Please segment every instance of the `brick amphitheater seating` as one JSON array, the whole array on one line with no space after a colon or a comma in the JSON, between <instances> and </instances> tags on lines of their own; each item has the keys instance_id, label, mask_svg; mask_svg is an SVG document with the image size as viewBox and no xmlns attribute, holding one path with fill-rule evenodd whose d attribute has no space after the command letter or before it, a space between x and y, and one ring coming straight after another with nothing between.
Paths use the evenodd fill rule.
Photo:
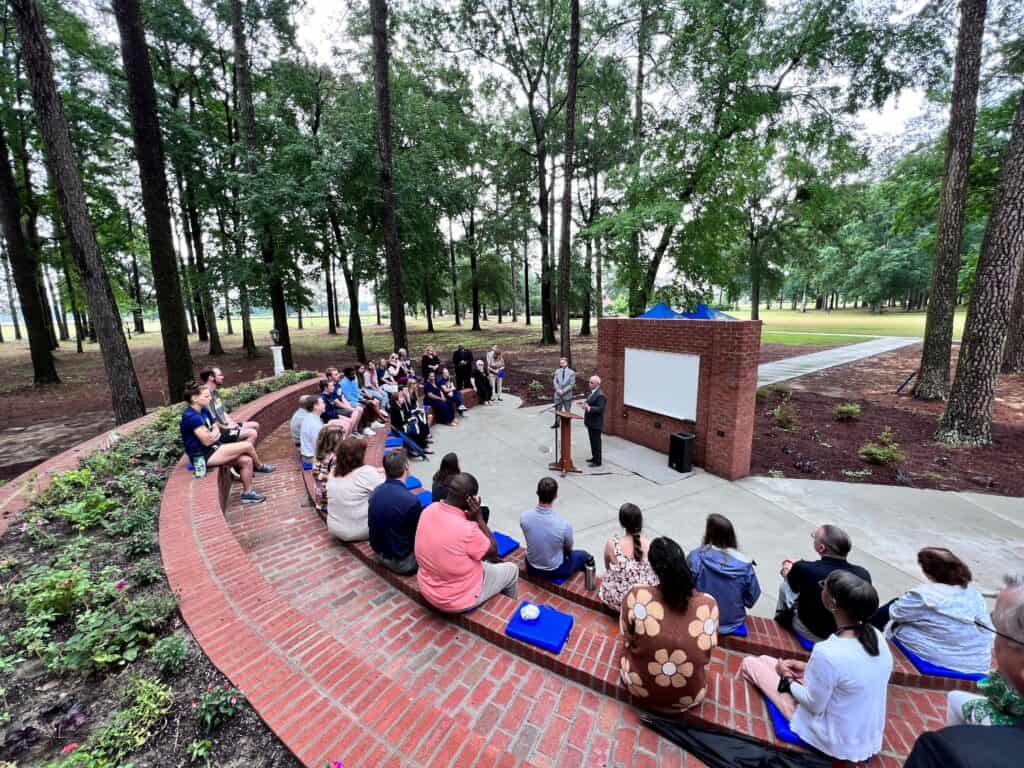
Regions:
<instances>
[{"instance_id":1,"label":"brick amphitheater seating","mask_svg":"<svg viewBox=\"0 0 1024 768\"><path fill-rule=\"evenodd\" d=\"M179 596L181 612L206 653L248 697L251 703L290 749L307 765L320 765L336 754L366 755L365 765L423 764L436 749L453 756L451 765L529 765L456 721L441 707L384 696L388 686L400 689L402 680L381 675L292 603L293 595L274 588L262 575L224 519L232 487L226 472L212 471L219 493L209 494L210 480L194 481L181 462L169 479L161 508L160 531L164 561L171 586ZM503 629L519 602L500 594L473 612L445 619L503 649L616 700L629 699L618 681L619 627L577 576L559 586L520 579L520 596L574 614L575 626L559 656L505 636ZM709 669L707 699L685 716L694 723L749 735L769 743L777 743L761 696L737 676L744 653L807 657L793 638L768 620L750 617L748 638L723 637ZM963 682L923 676L896 650L884 750L872 765L899 766L919 732L942 726L946 703L940 689L964 686ZM296 397L314 388L310 381L266 397L239 410L239 418L255 418L265 425L265 435L291 415ZM335 549L345 548L405 595L423 604L414 578L400 577L374 564L368 543L334 544ZM294 482L273 474L261 488L273 499L275 493L292 493L290 509L300 506ZM416 720L419 739L428 722L443 733L411 754L405 734ZM289 513L318 536L326 535L311 508ZM383 456L385 432L369 440L366 463L379 464ZM307 475L296 458L278 471ZM525 577L522 548L509 556ZM275 557L294 559L296 552L284 550ZM239 515L259 514L259 508L244 508Z\"/></svg>"}]
</instances>

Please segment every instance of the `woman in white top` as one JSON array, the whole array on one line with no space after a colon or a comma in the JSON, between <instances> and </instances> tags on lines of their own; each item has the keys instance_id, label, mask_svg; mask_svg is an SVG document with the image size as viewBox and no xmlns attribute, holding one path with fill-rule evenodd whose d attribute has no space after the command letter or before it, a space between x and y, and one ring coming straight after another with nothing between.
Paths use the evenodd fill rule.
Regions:
<instances>
[{"instance_id":1,"label":"woman in white top","mask_svg":"<svg viewBox=\"0 0 1024 768\"><path fill-rule=\"evenodd\" d=\"M346 439L337 448L333 475L328 479L326 489L328 513L327 522L329 533L344 541L368 540L368 500L373 490L385 480L380 471L364 464L366 441Z\"/></svg>"},{"instance_id":2,"label":"woman in white top","mask_svg":"<svg viewBox=\"0 0 1024 768\"><path fill-rule=\"evenodd\" d=\"M987 674L991 668L994 635L976 626L975 621L989 624L989 611L982 594L969 585L973 578L968 565L948 549L939 547L927 547L918 552L918 563L928 580L879 609L872 621L878 629L885 629L887 637L894 638L908 650L930 663L964 673Z\"/></svg>"},{"instance_id":3,"label":"woman in white top","mask_svg":"<svg viewBox=\"0 0 1024 768\"><path fill-rule=\"evenodd\" d=\"M815 644L808 662L776 659L768 656L746 657L740 665L741 675L761 690L791 722L791 729L811 746L834 759L858 762L867 760L882 749L886 715L887 691L893 660L883 636L869 621L878 608L877 592L870 583L849 572L836 570L825 580L822 591L822 603L833 614L838 629L830 638Z\"/></svg>"}]
</instances>

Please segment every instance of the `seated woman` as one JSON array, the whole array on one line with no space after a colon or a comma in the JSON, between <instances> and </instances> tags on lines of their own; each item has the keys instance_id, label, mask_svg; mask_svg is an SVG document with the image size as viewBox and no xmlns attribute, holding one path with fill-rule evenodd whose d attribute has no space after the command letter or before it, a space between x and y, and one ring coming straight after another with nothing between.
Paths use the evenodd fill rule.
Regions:
<instances>
[{"instance_id":1,"label":"seated woman","mask_svg":"<svg viewBox=\"0 0 1024 768\"><path fill-rule=\"evenodd\" d=\"M357 369L358 380L362 393L368 397L374 397L379 403L381 408L386 410L388 405L388 394L381 389L378 382L376 368L371 362L370 364L360 364Z\"/></svg>"},{"instance_id":2,"label":"seated woman","mask_svg":"<svg viewBox=\"0 0 1024 768\"><path fill-rule=\"evenodd\" d=\"M405 385L408 381L408 373L401 363L397 354L393 352L389 358L386 373L386 378L394 381L400 387Z\"/></svg>"},{"instance_id":3,"label":"seated woman","mask_svg":"<svg viewBox=\"0 0 1024 768\"><path fill-rule=\"evenodd\" d=\"M418 421L414 418L408 419L401 405L398 394L390 394L388 412L392 431L401 439L411 455L424 458L426 453L433 453L427 449L427 435L420 430Z\"/></svg>"},{"instance_id":4,"label":"seated woman","mask_svg":"<svg viewBox=\"0 0 1024 768\"><path fill-rule=\"evenodd\" d=\"M457 425L457 420L454 409L438 384L435 374L430 374L424 385L424 405L429 405L433 414L435 423Z\"/></svg>"},{"instance_id":5,"label":"seated woman","mask_svg":"<svg viewBox=\"0 0 1024 768\"><path fill-rule=\"evenodd\" d=\"M815 644L809 661L781 660L766 656L744 658L740 667L741 675L764 693L791 722L791 728L808 744L834 759L857 762L866 761L881 749L885 727L888 684L894 661L881 633L868 622L878 607L877 591L869 582L848 571L835 570L825 579L821 595L823 604L833 615L838 629L831 637Z\"/></svg>"},{"instance_id":6,"label":"seated woman","mask_svg":"<svg viewBox=\"0 0 1024 768\"><path fill-rule=\"evenodd\" d=\"M318 514L322 517L326 516L327 502L327 483L336 462L336 452L340 443L346 438L343 432L336 429L322 429L319 434L316 445L316 460L313 465L312 472L314 483L314 495L313 504Z\"/></svg>"},{"instance_id":7,"label":"seated woman","mask_svg":"<svg viewBox=\"0 0 1024 768\"><path fill-rule=\"evenodd\" d=\"M620 678L636 704L652 710L680 713L703 702L706 692L706 670L717 642L718 610L713 597L697 591L682 548L672 539L660 537L651 542L649 555L651 564L660 582L659 586L633 586L626 594L620 610L620 625L623 635L624 646L620 660Z\"/></svg>"},{"instance_id":8,"label":"seated woman","mask_svg":"<svg viewBox=\"0 0 1024 768\"><path fill-rule=\"evenodd\" d=\"M220 443L220 429L209 408L211 397L208 387L190 381L185 387L186 407L183 412L180 423L180 431L186 452L193 464L197 476L202 478L208 467L222 466L237 469L244 489L240 498L242 504L262 503L267 498L253 489L253 472L272 473L276 467L261 462L252 443L245 441L224 444Z\"/></svg>"},{"instance_id":9,"label":"seated woman","mask_svg":"<svg viewBox=\"0 0 1024 768\"><path fill-rule=\"evenodd\" d=\"M752 608L760 596L761 590L752 560L739 551L735 532L730 521L720 514L713 513L708 516L702 546L689 552L688 563L696 581L698 589L711 595L716 599L720 613L720 633L725 634L731 633L743 625L747 608Z\"/></svg>"},{"instance_id":10,"label":"seated woman","mask_svg":"<svg viewBox=\"0 0 1024 768\"><path fill-rule=\"evenodd\" d=\"M380 471L364 464L366 442L349 438L343 441L337 446L334 470L327 483L327 522L329 533L343 541L359 541L368 539L368 501L373 490L385 480Z\"/></svg>"},{"instance_id":11,"label":"seated woman","mask_svg":"<svg viewBox=\"0 0 1024 768\"><path fill-rule=\"evenodd\" d=\"M457 389L446 368L442 368L440 372L436 377L437 383L448 402L459 413L464 412L466 408L463 403L461 392Z\"/></svg>"},{"instance_id":12,"label":"seated woman","mask_svg":"<svg viewBox=\"0 0 1024 768\"><path fill-rule=\"evenodd\" d=\"M610 538L606 544L604 552L605 572L600 585L599 594L601 600L615 611L619 610L624 595L633 585L658 585L658 580L647 558L649 540L641 535L643 521L640 509L632 503L625 503L619 509L619 521L625 532L624 536Z\"/></svg>"},{"instance_id":13,"label":"seated woman","mask_svg":"<svg viewBox=\"0 0 1024 768\"><path fill-rule=\"evenodd\" d=\"M930 663L965 673L988 674L992 665L993 634L976 626L975 621L989 623L989 611L985 600L978 590L969 586L973 576L968 565L947 548L927 547L919 551L917 557L919 565L928 580L882 607L871 620L875 627L885 630L887 637L894 638L910 651Z\"/></svg>"},{"instance_id":14,"label":"seated woman","mask_svg":"<svg viewBox=\"0 0 1024 768\"><path fill-rule=\"evenodd\" d=\"M387 393L399 391L399 386L392 373L388 359L381 358L378 363L376 371L378 384L382 390Z\"/></svg>"},{"instance_id":15,"label":"seated woman","mask_svg":"<svg viewBox=\"0 0 1024 768\"><path fill-rule=\"evenodd\" d=\"M443 457L439 468L432 478L432 486L431 491L433 500L437 501L446 499L448 492L448 487L450 479L461 472L458 457L454 452L450 452Z\"/></svg>"},{"instance_id":16,"label":"seated woman","mask_svg":"<svg viewBox=\"0 0 1024 768\"><path fill-rule=\"evenodd\" d=\"M471 380L474 389L477 393L478 399L481 404L492 404L493 392L491 382L485 370L484 361L477 360L473 371Z\"/></svg>"}]
</instances>

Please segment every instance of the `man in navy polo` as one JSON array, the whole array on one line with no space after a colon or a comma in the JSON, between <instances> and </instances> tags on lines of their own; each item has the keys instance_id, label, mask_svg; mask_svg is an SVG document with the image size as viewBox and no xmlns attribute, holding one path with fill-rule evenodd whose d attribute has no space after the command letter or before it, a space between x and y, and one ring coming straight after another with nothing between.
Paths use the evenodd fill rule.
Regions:
<instances>
[{"instance_id":1,"label":"man in navy polo","mask_svg":"<svg viewBox=\"0 0 1024 768\"><path fill-rule=\"evenodd\" d=\"M418 567L414 551L414 539L422 508L420 501L406 487L406 480L409 474L409 462L404 450L395 450L383 458L386 481L375 489L370 496L368 510L369 541L377 560L387 568L399 574L414 574Z\"/></svg>"}]
</instances>

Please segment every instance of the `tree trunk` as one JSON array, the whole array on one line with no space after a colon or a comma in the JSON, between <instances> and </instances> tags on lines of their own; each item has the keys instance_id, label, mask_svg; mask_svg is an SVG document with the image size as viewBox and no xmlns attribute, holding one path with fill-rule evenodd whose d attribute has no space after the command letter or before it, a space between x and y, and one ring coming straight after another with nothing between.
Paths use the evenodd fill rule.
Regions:
<instances>
[{"instance_id":1,"label":"tree trunk","mask_svg":"<svg viewBox=\"0 0 1024 768\"><path fill-rule=\"evenodd\" d=\"M514 241L510 245L510 250L509 254L510 264L511 292L511 315L513 324L518 322L517 305L517 271L515 247Z\"/></svg>"},{"instance_id":2,"label":"tree trunk","mask_svg":"<svg viewBox=\"0 0 1024 768\"><path fill-rule=\"evenodd\" d=\"M433 309L428 281L424 281L424 298L425 314L427 322L427 332L431 333L435 332L433 321Z\"/></svg>"},{"instance_id":3,"label":"tree trunk","mask_svg":"<svg viewBox=\"0 0 1024 768\"><path fill-rule=\"evenodd\" d=\"M471 279L472 331L481 331L480 321L481 307L480 301L477 256L477 245L475 237L475 210L471 208L469 221L468 236L470 257Z\"/></svg>"},{"instance_id":4,"label":"tree trunk","mask_svg":"<svg viewBox=\"0 0 1024 768\"><path fill-rule=\"evenodd\" d=\"M200 282L196 264L191 224L187 209L185 192L181 173L176 171L175 176L179 200L179 211L181 219L181 226L186 248L188 269L181 269L188 291L188 303L189 311L195 322L194 328L197 332L199 341L207 342L209 338L205 316L204 306L199 287Z\"/></svg>"},{"instance_id":5,"label":"tree trunk","mask_svg":"<svg viewBox=\"0 0 1024 768\"><path fill-rule=\"evenodd\" d=\"M1024 267L1018 279L1005 349L1002 367L1002 372L1010 374L1024 374Z\"/></svg>"},{"instance_id":6,"label":"tree trunk","mask_svg":"<svg viewBox=\"0 0 1024 768\"><path fill-rule=\"evenodd\" d=\"M71 267L70 258L66 244L66 239L61 237L60 249L62 260L62 267L72 313L75 325L76 339L76 352L80 355L83 351L83 339L84 333L80 310L79 309L75 290L71 275ZM55 218L59 221L59 216Z\"/></svg>"},{"instance_id":7,"label":"tree trunk","mask_svg":"<svg viewBox=\"0 0 1024 768\"><path fill-rule=\"evenodd\" d=\"M596 312L598 324L603 316L603 293L602 256L602 245L599 238L596 244L596 282L595 286L596 292Z\"/></svg>"},{"instance_id":8,"label":"tree trunk","mask_svg":"<svg viewBox=\"0 0 1024 768\"><path fill-rule=\"evenodd\" d=\"M321 268L325 278L327 310L328 320L328 331L329 335L337 335L337 330L336 318L334 310L334 288L332 284L331 265L331 260L329 252L326 249L321 259Z\"/></svg>"},{"instance_id":9,"label":"tree trunk","mask_svg":"<svg viewBox=\"0 0 1024 768\"><path fill-rule=\"evenodd\" d=\"M227 280L223 280L223 294L225 315L226 327L226 334L230 336L234 334L230 304L230 298Z\"/></svg>"},{"instance_id":10,"label":"tree trunk","mask_svg":"<svg viewBox=\"0 0 1024 768\"><path fill-rule=\"evenodd\" d=\"M59 336L59 341L69 341L69 336L66 323L66 317L62 319L63 310L62 299L59 292L55 288L51 273L47 267L43 267L43 272L51 304L56 329Z\"/></svg>"},{"instance_id":11,"label":"tree trunk","mask_svg":"<svg viewBox=\"0 0 1024 768\"><path fill-rule=\"evenodd\" d=\"M648 0L639 0L639 20L637 34L637 50L638 56L635 80L633 125L632 132L633 143L631 160L635 165L634 180L638 178L643 149L643 116L645 73L644 67L647 53L649 17ZM630 234L630 250L631 264L635 269L641 265L640 232L638 228ZM637 314L646 310L645 306L635 312L631 306L630 315Z\"/></svg>"},{"instance_id":12,"label":"tree trunk","mask_svg":"<svg viewBox=\"0 0 1024 768\"><path fill-rule=\"evenodd\" d=\"M389 79L389 45L387 23L387 0L370 0L374 58L374 73L377 114L377 139L382 193L385 257L388 275L390 320L394 350L408 347L407 329L405 319L396 207L393 189L392 168L391 107Z\"/></svg>"},{"instance_id":13,"label":"tree trunk","mask_svg":"<svg viewBox=\"0 0 1024 768\"><path fill-rule=\"evenodd\" d=\"M750 319L753 321L759 320L759 312L761 281L761 269L759 249L757 241L753 240L751 244L750 276L751 284L751 310Z\"/></svg>"},{"instance_id":14,"label":"tree trunk","mask_svg":"<svg viewBox=\"0 0 1024 768\"><path fill-rule=\"evenodd\" d=\"M144 334L145 330L142 306L141 287L138 264L138 258L133 247L131 254L132 260L132 288L134 303L132 311L134 329L136 334Z\"/></svg>"},{"instance_id":15,"label":"tree trunk","mask_svg":"<svg viewBox=\"0 0 1024 768\"><path fill-rule=\"evenodd\" d=\"M376 314L376 326L382 326L382 320L379 296L379 280L375 278L374 285L374 295Z\"/></svg>"},{"instance_id":16,"label":"tree trunk","mask_svg":"<svg viewBox=\"0 0 1024 768\"><path fill-rule=\"evenodd\" d=\"M297 306L297 325L299 330L304 330L303 319L303 311L301 306Z\"/></svg>"},{"instance_id":17,"label":"tree trunk","mask_svg":"<svg viewBox=\"0 0 1024 768\"><path fill-rule=\"evenodd\" d=\"M453 312L455 320L455 326L461 326L460 308L458 298L458 286L456 272L456 261L455 246L452 233L452 221L450 215L448 219L449 237L450 271L452 290L452 300Z\"/></svg>"},{"instance_id":18,"label":"tree trunk","mask_svg":"<svg viewBox=\"0 0 1024 768\"><path fill-rule=\"evenodd\" d=\"M194 334L197 333L197 325L193 300L190 284L190 278L186 266L179 253L178 258L179 272L182 278L184 290L184 304L188 319L190 333Z\"/></svg>"},{"instance_id":19,"label":"tree trunk","mask_svg":"<svg viewBox=\"0 0 1024 768\"><path fill-rule=\"evenodd\" d=\"M192 182L186 178L185 183L185 208L189 223L189 229L193 238L196 270L196 287L202 307L202 315L205 319L209 338L209 355L214 356L223 355L224 351L220 339L215 309L211 296L205 261L205 249L202 233L202 222L199 216L194 194Z\"/></svg>"},{"instance_id":20,"label":"tree trunk","mask_svg":"<svg viewBox=\"0 0 1024 768\"><path fill-rule=\"evenodd\" d=\"M988 0L960 0L960 22L942 186L936 235L936 250L931 283L931 301L928 308L921 362L914 391L915 397L926 400L945 399L949 393L950 360L954 313L961 259L960 254L969 172L972 157L983 35Z\"/></svg>"},{"instance_id":21,"label":"tree trunk","mask_svg":"<svg viewBox=\"0 0 1024 768\"><path fill-rule=\"evenodd\" d=\"M341 265L349 301L348 345L355 347L358 360L365 363L367 360L364 337L359 312L359 285L355 275L355 271L350 267L348 256L342 252L343 242L340 224L332 204L329 200L328 209L328 216L334 238L337 258ZM381 325L379 301L377 301L377 324ZM375 298L377 288L375 282Z\"/></svg>"},{"instance_id":22,"label":"tree trunk","mask_svg":"<svg viewBox=\"0 0 1024 768\"><path fill-rule=\"evenodd\" d=\"M4 242L0 242L0 258L3 262L8 303L14 330L14 336L15 340L21 340L22 336L21 329L18 317L18 309L15 301L13 284L9 264L7 252ZM2 218L2 212L0 212L0 218Z\"/></svg>"},{"instance_id":23,"label":"tree trunk","mask_svg":"<svg viewBox=\"0 0 1024 768\"><path fill-rule=\"evenodd\" d=\"M542 344L555 344L555 339L551 311L551 292L549 222L548 177L546 147L546 136L542 130L543 141L537 140L538 198L540 217L538 228L541 240L541 296Z\"/></svg>"},{"instance_id":24,"label":"tree trunk","mask_svg":"<svg viewBox=\"0 0 1024 768\"><path fill-rule=\"evenodd\" d=\"M1002 164L1001 178L983 240L954 380L946 410L939 424L936 438L950 445L986 445L992 442L991 424L996 385L1017 285L1024 259L1024 97L1017 106L1011 137Z\"/></svg>"},{"instance_id":25,"label":"tree trunk","mask_svg":"<svg viewBox=\"0 0 1024 768\"><path fill-rule=\"evenodd\" d=\"M238 93L242 116L242 132L247 152L247 173L251 177L256 175L258 145L249 58L247 50L243 17L242 0L231 0L232 31L235 59ZM288 369L294 369L283 283L281 276L275 268L275 247L272 226L272 222L268 220L265 211L256 216L256 229L259 234L261 258L266 272L275 327L278 331L284 367Z\"/></svg>"},{"instance_id":26,"label":"tree trunk","mask_svg":"<svg viewBox=\"0 0 1024 768\"><path fill-rule=\"evenodd\" d=\"M242 345L247 359L254 359L258 355L251 323L251 304L247 285L244 281L239 284L240 311L242 326Z\"/></svg>"},{"instance_id":27,"label":"tree trunk","mask_svg":"<svg viewBox=\"0 0 1024 768\"><path fill-rule=\"evenodd\" d=\"M591 330L592 277L593 263L593 248L592 237L585 237L585 248L586 260L585 264L586 284L584 292L584 301L579 336L591 336Z\"/></svg>"},{"instance_id":28,"label":"tree trunk","mask_svg":"<svg viewBox=\"0 0 1024 768\"><path fill-rule=\"evenodd\" d=\"M529 246L528 229L524 231L523 256L524 278L523 282L524 298L524 307L525 325L531 325L531 313L529 283L529 263L528 252Z\"/></svg>"},{"instance_id":29,"label":"tree trunk","mask_svg":"<svg viewBox=\"0 0 1024 768\"><path fill-rule=\"evenodd\" d=\"M184 383L192 376L193 364L188 343L182 297L170 222L171 217L164 156L159 121L155 88L139 0L113 0L112 5L120 35L122 59L127 82L128 100L132 118L135 152L139 168L141 190L166 369L169 399L174 403L184 399ZM135 329L143 333L141 318L141 294L137 281L137 263L135 263L137 302L140 308ZM211 334L211 354L221 352L215 330ZM203 313L209 316L207 300Z\"/></svg>"},{"instance_id":30,"label":"tree trunk","mask_svg":"<svg viewBox=\"0 0 1024 768\"><path fill-rule=\"evenodd\" d=\"M331 268L331 273L332 283L334 287L333 298L333 305L332 309L335 320L335 327L340 329L340 302L337 279L336 260L333 256L330 260Z\"/></svg>"},{"instance_id":31,"label":"tree trunk","mask_svg":"<svg viewBox=\"0 0 1024 768\"><path fill-rule=\"evenodd\" d=\"M89 305L90 322L95 326L111 391L113 412L117 423L123 423L144 415L145 407L130 352L127 345L105 266L100 254L89 212L67 123L55 82L53 64L41 15L34 0L11 0L22 43L22 51L31 84L35 115L38 122L48 163L53 173L58 203L67 228L72 252L82 278Z\"/></svg>"},{"instance_id":32,"label":"tree trunk","mask_svg":"<svg viewBox=\"0 0 1024 768\"><path fill-rule=\"evenodd\" d=\"M566 358L572 368L570 312L571 223L572 215L572 186L574 169L576 104L580 33L579 0L570 0L570 41L567 72L566 121L563 155L563 181L561 219L561 236L559 260L559 285L560 337L561 356Z\"/></svg>"}]
</instances>

